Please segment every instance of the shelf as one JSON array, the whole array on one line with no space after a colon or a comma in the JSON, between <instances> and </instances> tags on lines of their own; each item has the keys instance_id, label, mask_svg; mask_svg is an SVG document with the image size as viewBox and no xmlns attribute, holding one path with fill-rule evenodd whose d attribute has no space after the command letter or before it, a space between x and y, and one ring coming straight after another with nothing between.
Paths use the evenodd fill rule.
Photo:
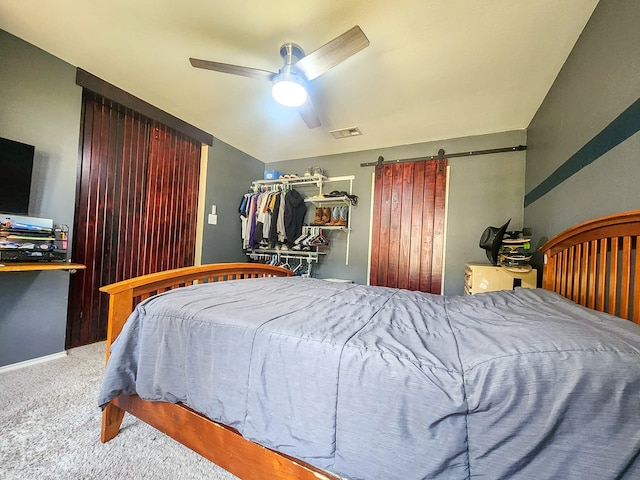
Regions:
<instances>
[{"instance_id":1,"label":"shelf","mask_svg":"<svg viewBox=\"0 0 640 480\"><path fill-rule=\"evenodd\" d=\"M282 184L285 185L319 185L327 181L329 178L322 175L313 175L311 176L306 176L294 178L283 178L271 180L258 180L251 183L255 186L265 186Z\"/></svg>"},{"instance_id":2,"label":"shelf","mask_svg":"<svg viewBox=\"0 0 640 480\"><path fill-rule=\"evenodd\" d=\"M57 239L54 237L47 237L28 235L15 234L11 233L3 237L4 238L11 239L32 240L43 241L48 242L54 241Z\"/></svg>"},{"instance_id":3,"label":"shelf","mask_svg":"<svg viewBox=\"0 0 640 480\"><path fill-rule=\"evenodd\" d=\"M309 197L304 199L305 203L311 203L318 206L322 205L331 204L343 204L350 205L352 204L350 198L346 196L341 196L339 197Z\"/></svg>"},{"instance_id":4,"label":"shelf","mask_svg":"<svg viewBox=\"0 0 640 480\"><path fill-rule=\"evenodd\" d=\"M328 177L321 175L314 175L310 176L305 176L294 178L284 178L272 180L261 180L253 181L252 184L255 188L262 186L283 185L289 186L300 185L309 185L321 188L323 184L328 183L347 181L351 182L355 179L355 175L334 177Z\"/></svg>"},{"instance_id":5,"label":"shelf","mask_svg":"<svg viewBox=\"0 0 640 480\"><path fill-rule=\"evenodd\" d=\"M37 271L44 271L65 270L73 273L78 270L82 270L86 269L86 265L73 263L41 262L20 263L20 262L8 262L4 263L0 263L0 272L14 272Z\"/></svg>"},{"instance_id":6,"label":"shelf","mask_svg":"<svg viewBox=\"0 0 640 480\"><path fill-rule=\"evenodd\" d=\"M302 227L304 228L319 228L323 230L336 231L344 231L346 232L351 230L347 227L343 226L321 225L306 225Z\"/></svg>"}]
</instances>

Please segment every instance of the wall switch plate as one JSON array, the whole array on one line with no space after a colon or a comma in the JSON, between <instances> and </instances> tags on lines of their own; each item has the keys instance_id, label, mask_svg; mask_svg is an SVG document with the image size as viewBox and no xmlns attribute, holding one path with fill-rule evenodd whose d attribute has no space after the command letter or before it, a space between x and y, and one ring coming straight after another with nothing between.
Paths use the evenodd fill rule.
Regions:
<instances>
[{"instance_id":1,"label":"wall switch plate","mask_svg":"<svg viewBox=\"0 0 640 480\"><path fill-rule=\"evenodd\" d=\"M208 224L215 225L217 225L217 215L215 214L209 214L208 217Z\"/></svg>"}]
</instances>

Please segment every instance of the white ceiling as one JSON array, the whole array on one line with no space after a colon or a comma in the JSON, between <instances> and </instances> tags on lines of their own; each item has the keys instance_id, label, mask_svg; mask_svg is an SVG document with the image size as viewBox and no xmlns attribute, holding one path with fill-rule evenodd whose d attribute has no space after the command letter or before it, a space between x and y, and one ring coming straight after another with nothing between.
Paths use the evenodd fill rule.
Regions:
<instances>
[{"instance_id":1,"label":"white ceiling","mask_svg":"<svg viewBox=\"0 0 640 480\"><path fill-rule=\"evenodd\" d=\"M0 28L5 30L206 131L225 142L265 162L318 156L526 128L537 110L597 4L597 0L252 0L239 1L219 0L0 0ZM294 42L309 53L356 25L362 27L371 45L312 82L314 101L323 126L309 130L295 110L275 104L267 81L192 68L187 58L192 57L276 71L283 65L278 51L282 43ZM364 135L335 140L329 130L358 126Z\"/></svg>"}]
</instances>

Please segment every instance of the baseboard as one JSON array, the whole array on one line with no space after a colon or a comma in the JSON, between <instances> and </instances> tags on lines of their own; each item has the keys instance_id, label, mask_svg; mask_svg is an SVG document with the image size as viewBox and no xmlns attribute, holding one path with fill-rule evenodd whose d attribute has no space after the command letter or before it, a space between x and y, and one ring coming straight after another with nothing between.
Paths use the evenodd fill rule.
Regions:
<instances>
[{"instance_id":1,"label":"baseboard","mask_svg":"<svg viewBox=\"0 0 640 480\"><path fill-rule=\"evenodd\" d=\"M62 358L67 356L67 351L63 351L58 353L48 355L32 359L0 367L0 374L11 371L27 367L57 359Z\"/></svg>"}]
</instances>

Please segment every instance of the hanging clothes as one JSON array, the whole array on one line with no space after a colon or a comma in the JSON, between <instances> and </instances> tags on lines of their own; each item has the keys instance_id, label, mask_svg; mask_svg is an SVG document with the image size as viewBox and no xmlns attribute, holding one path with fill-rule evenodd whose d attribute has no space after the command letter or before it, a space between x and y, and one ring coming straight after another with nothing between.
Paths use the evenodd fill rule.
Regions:
<instances>
[{"instance_id":1,"label":"hanging clothes","mask_svg":"<svg viewBox=\"0 0 640 480\"><path fill-rule=\"evenodd\" d=\"M276 223L277 242L280 244L284 244L286 241L285 216L286 193L282 193L280 199L281 197L280 205L277 216Z\"/></svg>"},{"instance_id":2,"label":"hanging clothes","mask_svg":"<svg viewBox=\"0 0 640 480\"><path fill-rule=\"evenodd\" d=\"M302 195L297 191L293 189L287 192L285 196L285 203L284 222L286 238L286 243L288 247L293 247L295 239L301 235L307 208Z\"/></svg>"},{"instance_id":3,"label":"hanging clothes","mask_svg":"<svg viewBox=\"0 0 640 480\"><path fill-rule=\"evenodd\" d=\"M276 189L243 194L238 210L240 215L242 244L243 250L254 250L259 248L272 249L289 243L285 219L289 219L291 235L300 229L306 210L302 196L295 189L286 192L277 187ZM287 209L286 196L295 191L289 198L289 208Z\"/></svg>"},{"instance_id":4,"label":"hanging clothes","mask_svg":"<svg viewBox=\"0 0 640 480\"><path fill-rule=\"evenodd\" d=\"M247 238L248 232L248 206L251 201L252 193L248 193L243 195L238 211L240 216L241 226L241 230L242 248L245 249L249 246L244 244Z\"/></svg>"},{"instance_id":5,"label":"hanging clothes","mask_svg":"<svg viewBox=\"0 0 640 480\"><path fill-rule=\"evenodd\" d=\"M273 200L270 211L271 216L270 221L270 225L268 237L269 242L275 246L278 242L278 219L280 208L282 193L278 191L278 194L273 196Z\"/></svg>"}]
</instances>

